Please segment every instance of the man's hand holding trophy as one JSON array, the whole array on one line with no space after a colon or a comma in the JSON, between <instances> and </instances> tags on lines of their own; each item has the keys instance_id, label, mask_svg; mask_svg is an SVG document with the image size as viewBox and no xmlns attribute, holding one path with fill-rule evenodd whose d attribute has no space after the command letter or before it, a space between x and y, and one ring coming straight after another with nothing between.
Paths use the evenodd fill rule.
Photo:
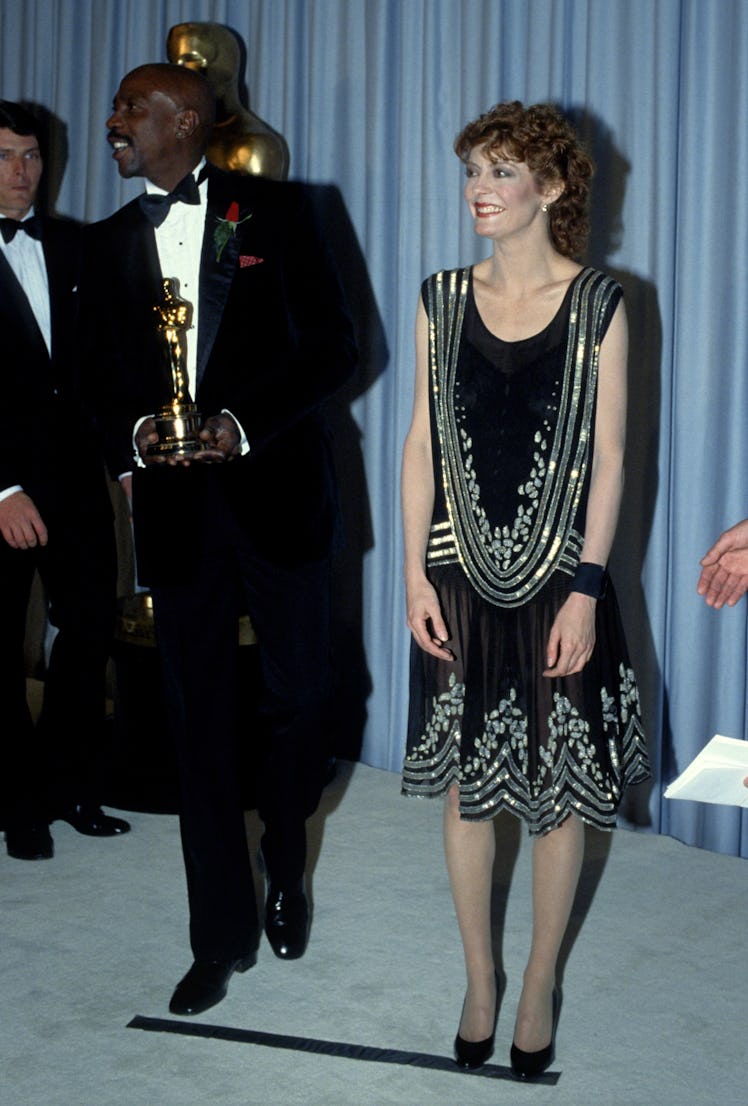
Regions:
<instances>
[{"instance_id":1,"label":"man's hand holding trophy","mask_svg":"<svg viewBox=\"0 0 748 1106\"><path fill-rule=\"evenodd\" d=\"M157 318L157 328L163 339L171 377L171 400L155 414L143 420L136 431L135 443L144 464L165 463L172 465L188 465L194 461L204 463L224 462L238 456L240 451L240 433L235 420L226 413L210 416L201 426L201 415L190 396L186 363L187 331L192 324L193 305L179 296L177 278L164 278L163 283L163 300L153 308Z\"/></svg>"}]
</instances>

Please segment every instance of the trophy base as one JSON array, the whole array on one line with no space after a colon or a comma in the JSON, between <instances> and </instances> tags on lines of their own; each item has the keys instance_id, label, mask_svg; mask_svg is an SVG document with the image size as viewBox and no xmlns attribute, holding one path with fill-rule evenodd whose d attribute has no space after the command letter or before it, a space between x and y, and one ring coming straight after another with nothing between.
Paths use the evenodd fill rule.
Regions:
<instances>
[{"instance_id":1,"label":"trophy base","mask_svg":"<svg viewBox=\"0 0 748 1106\"><path fill-rule=\"evenodd\" d=\"M147 449L148 455L178 458L192 455L205 449L205 443L198 438L201 420L200 413L194 404L175 404L162 409L154 417L159 440Z\"/></svg>"}]
</instances>

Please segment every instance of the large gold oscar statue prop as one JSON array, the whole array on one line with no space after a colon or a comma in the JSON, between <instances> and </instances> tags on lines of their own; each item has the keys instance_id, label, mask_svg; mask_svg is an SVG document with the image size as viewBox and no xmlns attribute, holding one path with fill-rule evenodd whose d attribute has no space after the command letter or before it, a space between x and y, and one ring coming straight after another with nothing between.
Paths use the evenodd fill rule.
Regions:
<instances>
[{"instance_id":1,"label":"large gold oscar statue prop","mask_svg":"<svg viewBox=\"0 0 748 1106\"><path fill-rule=\"evenodd\" d=\"M148 454L166 457L185 457L203 450L205 444L199 439L200 413L190 397L186 367L186 331L191 327L193 310L192 304L179 298L177 278L164 278L163 283L163 300L153 308L158 318L157 328L163 339L170 369L172 393L171 401L157 412L154 417L159 438L158 442L148 448Z\"/></svg>"},{"instance_id":2,"label":"large gold oscar statue prop","mask_svg":"<svg viewBox=\"0 0 748 1106\"><path fill-rule=\"evenodd\" d=\"M204 73L216 96L216 121L207 150L207 160L220 168L280 180L287 179L289 167L289 151L285 139L241 102L239 90L240 47L236 35L225 25L207 22L189 22L174 25L168 33L166 48L169 61Z\"/></svg>"}]
</instances>

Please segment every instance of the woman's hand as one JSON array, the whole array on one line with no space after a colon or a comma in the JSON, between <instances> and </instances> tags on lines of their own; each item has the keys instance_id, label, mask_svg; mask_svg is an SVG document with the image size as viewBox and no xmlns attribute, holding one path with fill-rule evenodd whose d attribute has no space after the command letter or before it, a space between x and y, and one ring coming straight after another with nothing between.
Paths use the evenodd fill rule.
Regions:
<instances>
[{"instance_id":1,"label":"woman's hand","mask_svg":"<svg viewBox=\"0 0 748 1106\"><path fill-rule=\"evenodd\" d=\"M551 628L547 649L547 667L542 674L547 677L557 677L570 675L581 671L589 660L595 646L595 618L596 600L579 592L572 592L560 609Z\"/></svg>"},{"instance_id":2,"label":"woman's hand","mask_svg":"<svg viewBox=\"0 0 748 1106\"><path fill-rule=\"evenodd\" d=\"M434 588L425 577L410 585L406 584L407 624L416 642L421 649L440 659L453 660L455 656L445 644L450 635L443 618L438 597Z\"/></svg>"}]
</instances>

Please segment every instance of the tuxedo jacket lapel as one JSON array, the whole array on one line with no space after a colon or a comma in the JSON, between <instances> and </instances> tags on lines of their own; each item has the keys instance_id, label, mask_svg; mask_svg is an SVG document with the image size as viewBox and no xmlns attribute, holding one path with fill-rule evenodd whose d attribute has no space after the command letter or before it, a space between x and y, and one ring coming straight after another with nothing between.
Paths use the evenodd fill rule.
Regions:
<instances>
[{"instance_id":1,"label":"tuxedo jacket lapel","mask_svg":"<svg viewBox=\"0 0 748 1106\"><path fill-rule=\"evenodd\" d=\"M201 256L199 296L199 325L196 374L198 388L204 375L222 319L224 310L239 261L240 244L238 232L230 235L222 249L219 260L215 236L220 220L225 218L230 204L235 197L231 192L232 177L209 170L208 181L208 200Z\"/></svg>"},{"instance_id":2,"label":"tuxedo jacket lapel","mask_svg":"<svg viewBox=\"0 0 748 1106\"><path fill-rule=\"evenodd\" d=\"M0 293L3 302L0 316L5 316L3 327L10 326L23 330L27 335L30 346L38 345L38 352L48 359L49 355L45 342L28 299L4 254L0 250Z\"/></svg>"},{"instance_id":3,"label":"tuxedo jacket lapel","mask_svg":"<svg viewBox=\"0 0 748 1106\"><path fill-rule=\"evenodd\" d=\"M60 351L68 345L76 323L77 293L77 282L80 263L80 238L76 240L74 253L69 233L61 238L57 224L45 221L45 230L43 240L43 249L47 274L50 304L52 358L53 364Z\"/></svg>"},{"instance_id":4,"label":"tuxedo jacket lapel","mask_svg":"<svg viewBox=\"0 0 748 1106\"><path fill-rule=\"evenodd\" d=\"M126 209L129 219L124 228L127 233L121 234L121 272L128 285L145 287L155 306L162 294L162 276L154 229L143 214L137 201L133 201L130 206Z\"/></svg>"},{"instance_id":5,"label":"tuxedo jacket lapel","mask_svg":"<svg viewBox=\"0 0 748 1106\"><path fill-rule=\"evenodd\" d=\"M45 240L43 244L49 291L52 344L52 352L54 356L57 337L65 328L69 328L72 322L69 316L73 299L74 289L65 286L64 269L62 263L63 259L55 248Z\"/></svg>"}]
</instances>

